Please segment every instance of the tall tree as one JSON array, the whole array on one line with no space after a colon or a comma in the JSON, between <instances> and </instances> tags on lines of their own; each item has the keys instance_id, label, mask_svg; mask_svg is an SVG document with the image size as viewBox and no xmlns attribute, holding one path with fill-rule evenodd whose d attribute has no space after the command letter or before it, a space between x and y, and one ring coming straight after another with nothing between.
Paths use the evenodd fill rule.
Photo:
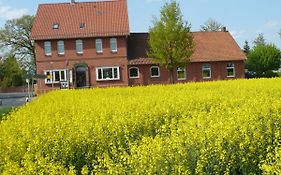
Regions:
<instances>
[{"instance_id":1,"label":"tall tree","mask_svg":"<svg viewBox=\"0 0 281 175\"><path fill-rule=\"evenodd\" d=\"M20 67L16 59L13 55L9 54L0 64L0 87L5 87L18 86L23 85L24 81L23 82L25 75L25 71L21 68Z\"/></svg>"},{"instance_id":2,"label":"tall tree","mask_svg":"<svg viewBox=\"0 0 281 175\"><path fill-rule=\"evenodd\" d=\"M252 49L250 53L246 62L246 66L249 71L251 71L255 72L256 77L269 77L273 75L273 70L278 70L280 67L281 61L280 63L281 57L281 53L280 51L275 45L271 44L267 44L263 45L258 45Z\"/></svg>"},{"instance_id":3,"label":"tall tree","mask_svg":"<svg viewBox=\"0 0 281 175\"><path fill-rule=\"evenodd\" d=\"M190 61L189 57L193 54L193 37L190 31L190 24L183 21L183 17L180 9L178 4L175 0L171 0L169 4L167 1L160 11L160 19L155 18L153 22L153 26L149 30L149 41L148 41L150 48L148 55L152 58L154 62L167 69L170 73L170 82L174 84L174 71L176 67L181 66L186 66Z\"/></svg>"},{"instance_id":4,"label":"tall tree","mask_svg":"<svg viewBox=\"0 0 281 175\"><path fill-rule=\"evenodd\" d=\"M244 45L243 48L244 53L247 55L250 53L250 47L248 41L246 40Z\"/></svg>"},{"instance_id":5,"label":"tall tree","mask_svg":"<svg viewBox=\"0 0 281 175\"><path fill-rule=\"evenodd\" d=\"M262 33L258 34L258 35L253 42L254 46L256 47L260 45L266 45L266 41L265 40L264 35L265 34Z\"/></svg>"},{"instance_id":6,"label":"tall tree","mask_svg":"<svg viewBox=\"0 0 281 175\"><path fill-rule=\"evenodd\" d=\"M5 47L6 50L9 50L9 53L13 53L18 60L21 64L21 66L30 71L34 71L35 69L35 55L34 44L29 38L31 32L32 24L34 20L34 16L25 15L23 17L6 21L5 26L0 31L0 46Z\"/></svg>"},{"instance_id":7,"label":"tall tree","mask_svg":"<svg viewBox=\"0 0 281 175\"><path fill-rule=\"evenodd\" d=\"M204 25L199 26L201 27L201 31L220 31L222 29L223 25L219 23L215 20L211 18L209 18L208 21L205 22Z\"/></svg>"}]
</instances>

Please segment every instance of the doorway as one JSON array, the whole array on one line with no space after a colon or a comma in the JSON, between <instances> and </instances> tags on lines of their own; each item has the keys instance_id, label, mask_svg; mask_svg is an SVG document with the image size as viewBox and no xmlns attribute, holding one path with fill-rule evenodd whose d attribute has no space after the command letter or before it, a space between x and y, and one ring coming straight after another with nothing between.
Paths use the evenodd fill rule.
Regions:
<instances>
[{"instance_id":1,"label":"doorway","mask_svg":"<svg viewBox=\"0 0 281 175\"><path fill-rule=\"evenodd\" d=\"M87 82L86 84L87 79L86 74L86 68L84 65L83 67L81 66L77 67L76 68L76 72L75 70L76 74L76 86L77 88L86 87L86 86Z\"/></svg>"}]
</instances>

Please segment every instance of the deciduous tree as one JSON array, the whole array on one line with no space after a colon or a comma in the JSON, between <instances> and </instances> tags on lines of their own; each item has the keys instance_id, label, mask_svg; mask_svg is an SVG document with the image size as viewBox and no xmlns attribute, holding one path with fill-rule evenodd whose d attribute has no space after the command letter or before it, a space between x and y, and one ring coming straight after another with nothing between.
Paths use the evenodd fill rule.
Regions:
<instances>
[{"instance_id":1,"label":"deciduous tree","mask_svg":"<svg viewBox=\"0 0 281 175\"><path fill-rule=\"evenodd\" d=\"M13 55L8 55L0 64L0 87L4 87L19 86L23 85L24 81L23 81L26 74L24 70L21 68L20 67L16 59Z\"/></svg>"},{"instance_id":2,"label":"deciduous tree","mask_svg":"<svg viewBox=\"0 0 281 175\"><path fill-rule=\"evenodd\" d=\"M204 25L199 26L201 27L201 31L220 31L222 29L223 25L219 23L215 20L211 18L209 19L207 19L209 20L205 22Z\"/></svg>"},{"instance_id":3,"label":"deciduous tree","mask_svg":"<svg viewBox=\"0 0 281 175\"><path fill-rule=\"evenodd\" d=\"M246 66L249 71L253 71L255 73L255 77L269 77L274 75L272 71L274 70L278 70L280 66L280 63L281 55L280 51L275 45L271 44L266 44L264 45L258 45L255 47L253 49L248 56L247 63L246 61Z\"/></svg>"},{"instance_id":4,"label":"deciduous tree","mask_svg":"<svg viewBox=\"0 0 281 175\"><path fill-rule=\"evenodd\" d=\"M193 52L193 38L190 32L190 24L183 21L183 17L180 9L178 4L175 0L171 0L169 4L168 2L161 8L160 15L160 19L155 18L153 22L153 26L149 30L149 41L148 41L150 48L148 55L152 58L154 62L167 69L170 73L170 82L174 84L174 69L179 66L186 66L190 62L189 58Z\"/></svg>"},{"instance_id":5,"label":"deciduous tree","mask_svg":"<svg viewBox=\"0 0 281 175\"><path fill-rule=\"evenodd\" d=\"M34 16L25 15L23 17L6 21L5 26L0 31L0 46L4 47L9 53L13 53L19 62L20 62L21 66L30 71L34 70L35 68L35 57L34 44L29 38L31 31L32 25L34 18Z\"/></svg>"}]
</instances>

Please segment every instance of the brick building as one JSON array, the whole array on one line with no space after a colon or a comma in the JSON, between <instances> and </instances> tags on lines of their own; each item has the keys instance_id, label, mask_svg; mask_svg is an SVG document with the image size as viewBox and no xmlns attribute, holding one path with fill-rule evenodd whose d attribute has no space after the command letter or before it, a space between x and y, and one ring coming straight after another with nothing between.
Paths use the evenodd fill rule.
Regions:
<instances>
[{"instance_id":1,"label":"brick building","mask_svg":"<svg viewBox=\"0 0 281 175\"><path fill-rule=\"evenodd\" d=\"M69 3L43 4L39 5L38 9L32 29L31 39L35 41L37 74L45 74L47 79L38 81L38 87L40 91L46 91L53 88L59 88L63 86L74 88L91 87L126 86L156 84L160 83L162 84L169 83L169 78L168 71L152 63L151 59L146 56L148 33L130 33L128 15L127 4L127 0L100 1L94 2L76 2L73 0ZM244 78L244 62L246 58L242 51L232 37L227 31L223 30L222 32L194 32L195 51L191 58L191 64L186 67L177 67L174 72L177 82L215 80L239 78Z\"/></svg>"}]
</instances>

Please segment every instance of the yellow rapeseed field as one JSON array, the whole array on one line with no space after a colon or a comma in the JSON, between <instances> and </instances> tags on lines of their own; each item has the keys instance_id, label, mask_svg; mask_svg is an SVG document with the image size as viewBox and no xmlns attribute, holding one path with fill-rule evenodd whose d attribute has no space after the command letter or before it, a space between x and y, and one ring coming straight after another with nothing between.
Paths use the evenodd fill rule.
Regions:
<instances>
[{"instance_id":1,"label":"yellow rapeseed field","mask_svg":"<svg viewBox=\"0 0 281 175\"><path fill-rule=\"evenodd\" d=\"M73 90L64 90L51 92L40 97L8 115L0 124L0 174L7 174L246 174L281 174L281 78L273 79L259 79L194 83L171 85L159 85L143 87Z\"/></svg>"}]
</instances>

